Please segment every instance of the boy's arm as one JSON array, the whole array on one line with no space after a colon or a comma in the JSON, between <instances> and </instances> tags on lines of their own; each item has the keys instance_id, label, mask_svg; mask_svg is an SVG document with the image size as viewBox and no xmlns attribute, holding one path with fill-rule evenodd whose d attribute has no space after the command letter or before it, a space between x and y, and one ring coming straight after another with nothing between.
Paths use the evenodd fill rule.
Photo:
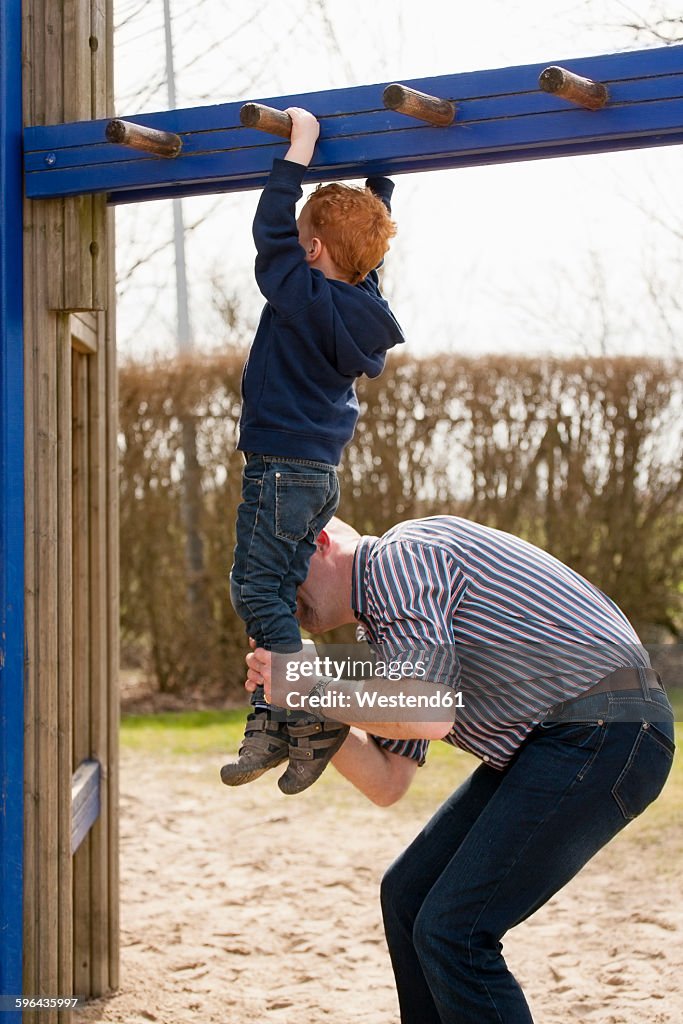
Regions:
<instances>
[{"instance_id":1,"label":"boy's arm","mask_svg":"<svg viewBox=\"0 0 683 1024\"><path fill-rule=\"evenodd\" d=\"M290 146L283 159L306 166L310 164L319 134L320 128L318 121L311 113L301 108L292 107L286 110L292 122L292 130L290 138Z\"/></svg>"},{"instance_id":2,"label":"boy's arm","mask_svg":"<svg viewBox=\"0 0 683 1024\"><path fill-rule=\"evenodd\" d=\"M391 213L391 199L396 184L389 178L382 176L371 176L366 181L366 187L383 202L390 215ZM367 276L365 280L375 291L379 292L379 276L376 271L383 265L383 258L378 265Z\"/></svg>"},{"instance_id":3,"label":"boy's arm","mask_svg":"<svg viewBox=\"0 0 683 1024\"><path fill-rule=\"evenodd\" d=\"M366 181L366 187L383 202L391 215L391 198L396 184L389 178L382 176L371 176Z\"/></svg>"},{"instance_id":4,"label":"boy's arm","mask_svg":"<svg viewBox=\"0 0 683 1024\"><path fill-rule=\"evenodd\" d=\"M253 224L253 235L257 251L255 266L256 281L264 297L281 315L290 316L312 303L326 283L323 276L312 273L305 260L305 253L299 242L295 207L302 194L301 185L306 168L312 157L319 130L318 122L311 114L298 108L289 108L292 125L291 144L283 159L275 159L271 173L259 201Z\"/></svg>"}]
</instances>

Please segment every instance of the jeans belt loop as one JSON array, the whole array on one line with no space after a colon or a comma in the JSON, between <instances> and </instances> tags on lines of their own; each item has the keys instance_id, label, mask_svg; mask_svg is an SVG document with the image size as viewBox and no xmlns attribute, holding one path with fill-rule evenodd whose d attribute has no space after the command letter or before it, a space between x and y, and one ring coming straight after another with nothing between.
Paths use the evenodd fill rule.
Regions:
<instances>
[{"instance_id":1,"label":"jeans belt loop","mask_svg":"<svg viewBox=\"0 0 683 1024\"><path fill-rule=\"evenodd\" d=\"M650 693L650 686L648 682L646 670L641 666L637 669L644 701L653 702Z\"/></svg>"}]
</instances>

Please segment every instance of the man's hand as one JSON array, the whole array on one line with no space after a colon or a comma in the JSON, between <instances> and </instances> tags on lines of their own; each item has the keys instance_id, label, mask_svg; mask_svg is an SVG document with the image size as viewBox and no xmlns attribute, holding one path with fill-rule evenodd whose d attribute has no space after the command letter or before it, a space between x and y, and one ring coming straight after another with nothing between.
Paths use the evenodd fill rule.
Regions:
<instances>
[{"instance_id":1,"label":"man's hand","mask_svg":"<svg viewBox=\"0 0 683 1024\"><path fill-rule=\"evenodd\" d=\"M292 129L289 148L283 159L308 166L312 158L316 142L319 136L320 126L314 115L304 109L296 107L291 107L286 110L292 121Z\"/></svg>"},{"instance_id":2,"label":"man's hand","mask_svg":"<svg viewBox=\"0 0 683 1024\"><path fill-rule=\"evenodd\" d=\"M244 686L249 692L253 692L259 686L263 686L266 702L271 703L271 653L263 648L257 648L254 640L249 640L252 650L245 658L248 667L247 676Z\"/></svg>"},{"instance_id":3,"label":"man's hand","mask_svg":"<svg viewBox=\"0 0 683 1024\"><path fill-rule=\"evenodd\" d=\"M255 641L249 640L252 650L246 657L248 670L244 688L252 692L259 686L263 686L265 699L276 706L300 710L305 708L307 696L317 680L314 671L315 667L312 663L317 651L314 644L310 639L303 641L300 651L289 653L275 653L256 646Z\"/></svg>"}]
</instances>

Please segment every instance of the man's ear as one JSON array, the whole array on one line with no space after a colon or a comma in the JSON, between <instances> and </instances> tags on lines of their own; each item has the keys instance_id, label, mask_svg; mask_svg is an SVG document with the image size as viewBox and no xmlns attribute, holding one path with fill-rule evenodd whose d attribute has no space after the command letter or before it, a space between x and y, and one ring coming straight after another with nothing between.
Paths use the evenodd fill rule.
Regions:
<instances>
[{"instance_id":1,"label":"man's ear","mask_svg":"<svg viewBox=\"0 0 683 1024\"><path fill-rule=\"evenodd\" d=\"M324 556L329 552L331 545L330 537L326 530L323 529L318 535L316 542L317 551Z\"/></svg>"}]
</instances>

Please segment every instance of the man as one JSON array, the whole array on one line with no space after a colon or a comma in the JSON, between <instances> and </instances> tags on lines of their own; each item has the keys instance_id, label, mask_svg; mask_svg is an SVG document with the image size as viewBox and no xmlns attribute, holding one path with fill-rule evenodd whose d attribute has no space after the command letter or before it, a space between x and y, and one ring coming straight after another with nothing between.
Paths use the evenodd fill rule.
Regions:
<instances>
[{"instance_id":1,"label":"man","mask_svg":"<svg viewBox=\"0 0 683 1024\"><path fill-rule=\"evenodd\" d=\"M524 995L501 956L501 936L536 910L575 875L590 858L659 794L669 773L674 750L672 709L629 621L604 594L555 558L516 537L456 517L442 516L399 524L381 538L363 537L337 518L320 534L307 578L297 594L300 626L314 634L351 622L361 623L369 642L387 657L425 656L433 692L448 687L445 664L462 696L462 709L421 721L417 715L384 722L359 720L360 693L390 694L399 684L385 679L318 681L310 698L326 693L348 701L335 706L334 717L354 727L333 762L341 773L377 804L390 804L406 792L430 740L444 739L476 754L483 762L447 801L384 876L381 895L386 934L395 975L403 1024L528 1024L532 1019ZM248 656L248 690L263 682L270 691L269 653L257 650ZM399 686L424 688L428 682L408 679Z\"/></svg>"}]
</instances>

